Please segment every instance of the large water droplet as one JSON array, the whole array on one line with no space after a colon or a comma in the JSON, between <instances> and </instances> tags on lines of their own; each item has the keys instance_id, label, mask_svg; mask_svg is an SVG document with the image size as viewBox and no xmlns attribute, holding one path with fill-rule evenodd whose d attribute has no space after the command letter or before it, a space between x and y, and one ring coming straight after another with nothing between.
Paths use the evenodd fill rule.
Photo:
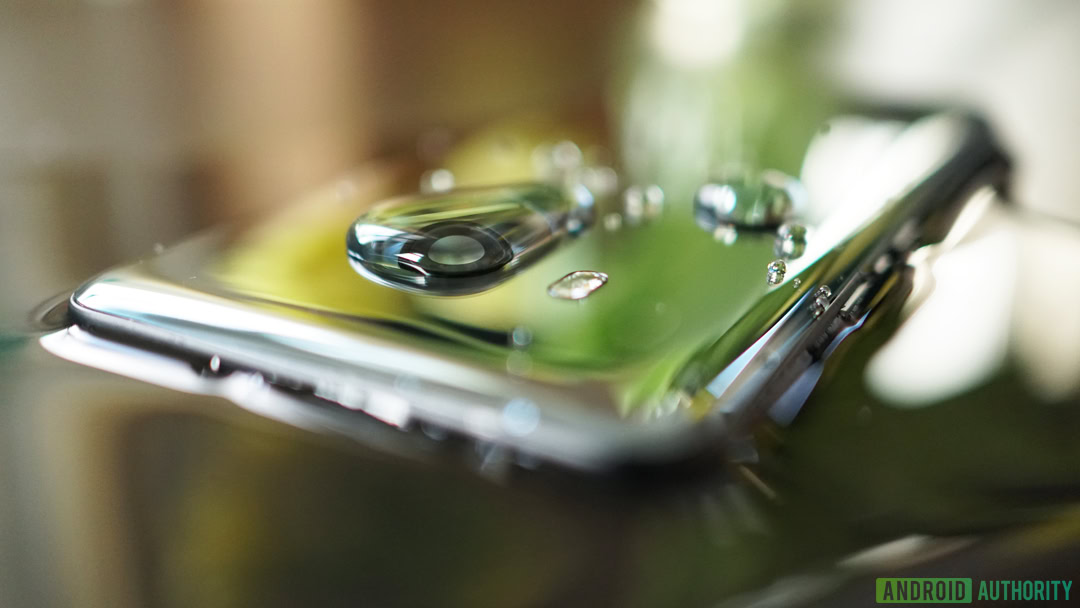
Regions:
<instances>
[{"instance_id":1,"label":"large water droplet","mask_svg":"<svg viewBox=\"0 0 1080 608\"><path fill-rule=\"evenodd\" d=\"M774 254L780 257L790 259L794 259L802 256L805 251L807 243L806 237L807 233L806 227L800 224L792 223L785 223L779 227L774 245Z\"/></svg>"},{"instance_id":2,"label":"large water droplet","mask_svg":"<svg viewBox=\"0 0 1080 608\"><path fill-rule=\"evenodd\" d=\"M553 283L548 288L548 294L555 298L571 300L580 300L586 298L606 284L608 276L602 272L590 271L576 271L566 275Z\"/></svg>"},{"instance_id":3,"label":"large water droplet","mask_svg":"<svg viewBox=\"0 0 1080 608\"><path fill-rule=\"evenodd\" d=\"M479 292L498 284L538 259L562 238L585 229L592 220L593 199L588 190L580 185L567 190L545 184L525 184L460 190L395 199L379 205L357 220L348 232L347 249L354 268L363 276L375 282L405 290L437 295L459 295Z\"/></svg>"},{"instance_id":4,"label":"large water droplet","mask_svg":"<svg viewBox=\"0 0 1080 608\"><path fill-rule=\"evenodd\" d=\"M694 210L695 220L704 230L713 231L718 225L729 224L741 228L771 228L779 225L793 213L797 194L801 189L797 179L776 171L756 172L740 168L726 170L716 179L700 187L694 198Z\"/></svg>"},{"instance_id":5,"label":"large water droplet","mask_svg":"<svg viewBox=\"0 0 1080 608\"><path fill-rule=\"evenodd\" d=\"M786 263L782 260L774 260L767 265L767 282L771 285L776 285L783 282L787 269Z\"/></svg>"}]
</instances>

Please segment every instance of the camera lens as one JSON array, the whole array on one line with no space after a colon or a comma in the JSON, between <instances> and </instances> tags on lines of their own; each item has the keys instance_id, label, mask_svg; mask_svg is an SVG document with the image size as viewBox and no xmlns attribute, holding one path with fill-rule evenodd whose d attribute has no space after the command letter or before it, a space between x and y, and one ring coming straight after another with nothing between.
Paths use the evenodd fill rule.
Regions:
<instances>
[{"instance_id":1,"label":"camera lens","mask_svg":"<svg viewBox=\"0 0 1080 608\"><path fill-rule=\"evenodd\" d=\"M469 295L490 289L540 259L563 239L574 236L586 228L591 219L592 197L585 189L568 190L547 184L529 183L470 188L392 199L376 206L355 221L348 231L346 246L351 265L361 276L380 284L424 295Z\"/></svg>"},{"instance_id":2,"label":"camera lens","mask_svg":"<svg viewBox=\"0 0 1080 608\"><path fill-rule=\"evenodd\" d=\"M440 264L452 266L470 264L479 260L484 256L485 250L482 244L472 237L461 235L452 235L440 238L432 244L428 251L428 259Z\"/></svg>"},{"instance_id":3,"label":"camera lens","mask_svg":"<svg viewBox=\"0 0 1080 608\"><path fill-rule=\"evenodd\" d=\"M418 238L413 238L403 247L397 263L403 268L430 275L446 277L479 275L497 270L514 258L512 248L499 234L490 229L475 223L458 221L433 224L418 231Z\"/></svg>"}]
</instances>

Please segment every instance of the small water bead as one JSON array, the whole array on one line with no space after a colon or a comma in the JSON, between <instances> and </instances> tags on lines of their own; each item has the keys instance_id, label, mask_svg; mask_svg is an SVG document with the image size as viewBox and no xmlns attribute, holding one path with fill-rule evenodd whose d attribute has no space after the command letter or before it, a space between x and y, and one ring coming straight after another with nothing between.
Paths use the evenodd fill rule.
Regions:
<instances>
[{"instance_id":1,"label":"small water bead","mask_svg":"<svg viewBox=\"0 0 1080 608\"><path fill-rule=\"evenodd\" d=\"M733 226L726 223L715 228L713 235L714 240L729 246L734 244L737 240L738 236L738 230Z\"/></svg>"},{"instance_id":2,"label":"small water bead","mask_svg":"<svg viewBox=\"0 0 1080 608\"><path fill-rule=\"evenodd\" d=\"M627 223L634 225L640 224L645 215L645 197L643 189L638 186L631 186L623 192L622 210Z\"/></svg>"},{"instance_id":3,"label":"small water bead","mask_svg":"<svg viewBox=\"0 0 1080 608\"><path fill-rule=\"evenodd\" d=\"M603 220L604 229L610 232L618 231L622 226L622 216L618 213L613 212L606 215Z\"/></svg>"},{"instance_id":4,"label":"small water bead","mask_svg":"<svg viewBox=\"0 0 1080 608\"><path fill-rule=\"evenodd\" d=\"M569 197L572 203L567 222L567 232L572 236L576 236L593 224L595 216L595 199L593 193L582 184L578 183L569 187Z\"/></svg>"},{"instance_id":5,"label":"small water bead","mask_svg":"<svg viewBox=\"0 0 1080 608\"><path fill-rule=\"evenodd\" d=\"M695 220L701 228L708 230L713 230L719 225L732 225L727 222L723 222L720 218L729 218L735 209L737 194L731 185L710 183L701 186L695 196L694 203L694 212Z\"/></svg>"},{"instance_id":6,"label":"small water bead","mask_svg":"<svg viewBox=\"0 0 1080 608\"><path fill-rule=\"evenodd\" d=\"M656 184L644 185L635 185L626 189L623 196L623 211L628 222L632 224L637 224L644 220L654 220L662 214L665 198L663 190Z\"/></svg>"},{"instance_id":7,"label":"small water bead","mask_svg":"<svg viewBox=\"0 0 1080 608\"><path fill-rule=\"evenodd\" d=\"M794 278L792 282L792 285L794 289L798 289L801 285L802 284L802 280L798 278Z\"/></svg>"},{"instance_id":8,"label":"small water bead","mask_svg":"<svg viewBox=\"0 0 1080 608\"><path fill-rule=\"evenodd\" d=\"M209 360L209 370L214 373L218 373L221 368L221 360L219 356L215 355Z\"/></svg>"},{"instance_id":9,"label":"small water bead","mask_svg":"<svg viewBox=\"0 0 1080 608\"><path fill-rule=\"evenodd\" d=\"M718 224L731 224L738 227L765 228L778 226L794 212L795 199L801 190L798 180L777 171L756 172L743 168L732 168L725 171L717 178L699 188L694 199L694 220L704 229L712 231Z\"/></svg>"},{"instance_id":10,"label":"small water bead","mask_svg":"<svg viewBox=\"0 0 1080 608\"><path fill-rule=\"evenodd\" d=\"M811 311L814 317L820 316L828 307L831 301L832 295L831 289L826 285L821 285L815 291L813 295L814 300L811 304Z\"/></svg>"},{"instance_id":11,"label":"small water bead","mask_svg":"<svg viewBox=\"0 0 1080 608\"><path fill-rule=\"evenodd\" d=\"M774 245L774 252L776 256L788 259L794 259L802 256L805 251L807 243L807 228L801 224L793 223L785 223L779 227Z\"/></svg>"},{"instance_id":12,"label":"small water bead","mask_svg":"<svg viewBox=\"0 0 1080 608\"><path fill-rule=\"evenodd\" d=\"M593 271L582 270L572 272L557 280L549 286L547 292L549 296L560 299L573 300L580 300L589 296L607 283L608 277L605 273Z\"/></svg>"},{"instance_id":13,"label":"small water bead","mask_svg":"<svg viewBox=\"0 0 1080 608\"><path fill-rule=\"evenodd\" d=\"M532 344L533 336L531 330L524 326L516 326L511 333L511 342L514 348L525 348Z\"/></svg>"},{"instance_id":14,"label":"small water bead","mask_svg":"<svg viewBox=\"0 0 1080 608\"><path fill-rule=\"evenodd\" d=\"M423 193L433 193L446 192L454 188L455 182L455 178L452 172L444 168L440 168L425 172L421 177L420 182L420 191Z\"/></svg>"},{"instance_id":15,"label":"small water bead","mask_svg":"<svg viewBox=\"0 0 1080 608\"><path fill-rule=\"evenodd\" d=\"M786 263L782 260L778 259L769 263L767 267L767 282L771 285L776 285L783 282L787 269Z\"/></svg>"}]
</instances>

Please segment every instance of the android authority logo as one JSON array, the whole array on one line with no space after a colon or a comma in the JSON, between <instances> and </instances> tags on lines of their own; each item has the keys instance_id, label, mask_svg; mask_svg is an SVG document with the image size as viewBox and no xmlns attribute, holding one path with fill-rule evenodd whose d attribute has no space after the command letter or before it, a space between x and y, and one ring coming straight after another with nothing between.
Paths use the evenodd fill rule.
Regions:
<instances>
[{"instance_id":1,"label":"android authority logo","mask_svg":"<svg viewBox=\"0 0 1080 608\"><path fill-rule=\"evenodd\" d=\"M1062 580L981 580L975 589L971 578L877 578L876 583L876 603L929 603L933 604L956 603L971 603L974 599L994 601L1041 600L1049 601L1070 599L1072 581Z\"/></svg>"}]
</instances>

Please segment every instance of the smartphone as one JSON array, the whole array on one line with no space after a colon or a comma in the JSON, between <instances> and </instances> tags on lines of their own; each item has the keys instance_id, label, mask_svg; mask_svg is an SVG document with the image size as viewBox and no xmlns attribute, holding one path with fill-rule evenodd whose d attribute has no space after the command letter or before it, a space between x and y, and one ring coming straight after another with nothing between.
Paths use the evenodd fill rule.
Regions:
<instances>
[{"instance_id":1,"label":"smartphone","mask_svg":"<svg viewBox=\"0 0 1080 608\"><path fill-rule=\"evenodd\" d=\"M912 250L940 238L973 188L1002 183L1008 165L985 124L966 112L839 112L809 138L796 163L778 168L746 160L686 164L686 171L653 171L612 138L561 136L523 146L486 134L459 142L436 168L391 162L330 186L263 223L207 233L133 264L109 270L78 288L69 304L79 337L192 365L222 387L235 387L238 377L342 411L340 432L350 434L349 416L439 436L453 435L559 467L595 472L722 459L731 440L754 425L809 367L822 358L882 301ZM252 393L230 389L217 391L242 404Z\"/></svg>"}]
</instances>

